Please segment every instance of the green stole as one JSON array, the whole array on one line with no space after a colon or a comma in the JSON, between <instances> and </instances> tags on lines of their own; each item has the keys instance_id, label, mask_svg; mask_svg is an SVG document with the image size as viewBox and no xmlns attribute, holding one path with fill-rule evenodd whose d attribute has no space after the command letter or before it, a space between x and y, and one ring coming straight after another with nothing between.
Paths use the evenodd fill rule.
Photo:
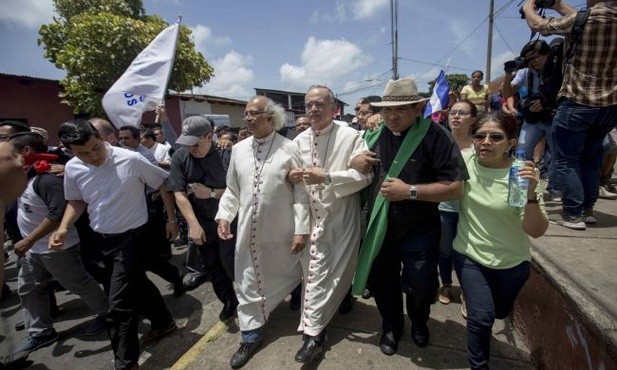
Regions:
<instances>
[{"instance_id":1,"label":"green stole","mask_svg":"<svg viewBox=\"0 0 617 370\"><path fill-rule=\"evenodd\" d=\"M353 285L353 295L362 295L374 260L379 252L385 237L387 228L387 219L390 202L384 198L381 194L377 194L372 210L364 240L361 247L360 254ZM429 128L432 123L429 119L421 119L411 126L404 139L388 171L386 178L397 178L407 162L422 141ZM369 149L373 147L384 128L384 124L380 128L367 134L364 139L368 142Z\"/></svg>"}]
</instances>

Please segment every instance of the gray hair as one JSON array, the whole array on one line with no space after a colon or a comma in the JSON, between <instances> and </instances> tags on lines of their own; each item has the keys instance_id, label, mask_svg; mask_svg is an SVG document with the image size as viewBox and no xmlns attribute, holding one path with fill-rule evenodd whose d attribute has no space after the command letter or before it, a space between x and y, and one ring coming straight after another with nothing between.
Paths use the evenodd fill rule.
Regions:
<instances>
[{"instance_id":1,"label":"gray hair","mask_svg":"<svg viewBox=\"0 0 617 370\"><path fill-rule=\"evenodd\" d=\"M326 89L328 92L329 96L329 100L332 105L334 105L336 102L335 96L332 90L326 86L317 84L315 85L311 85L307 91L307 93L314 89Z\"/></svg>"},{"instance_id":2,"label":"gray hair","mask_svg":"<svg viewBox=\"0 0 617 370\"><path fill-rule=\"evenodd\" d=\"M261 99L261 98L265 99L266 103L265 108L264 107L265 112L269 113L272 119L272 127L274 131L278 131L284 127L286 120L285 110L281 105L277 104L271 99L264 96L256 96L250 100L257 98Z\"/></svg>"}]
</instances>

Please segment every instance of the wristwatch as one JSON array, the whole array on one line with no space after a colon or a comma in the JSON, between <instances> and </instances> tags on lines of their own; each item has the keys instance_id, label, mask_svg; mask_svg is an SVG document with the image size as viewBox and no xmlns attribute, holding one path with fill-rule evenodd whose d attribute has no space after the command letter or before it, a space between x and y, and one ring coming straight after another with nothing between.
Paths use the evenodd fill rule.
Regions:
<instances>
[{"instance_id":1,"label":"wristwatch","mask_svg":"<svg viewBox=\"0 0 617 370\"><path fill-rule=\"evenodd\" d=\"M324 183L325 185L329 185L331 182L331 177L329 173L325 173Z\"/></svg>"},{"instance_id":2,"label":"wristwatch","mask_svg":"<svg viewBox=\"0 0 617 370\"><path fill-rule=\"evenodd\" d=\"M412 200L416 200L418 195L417 188L417 186L415 185L411 185L410 188L410 195L409 199Z\"/></svg>"},{"instance_id":3,"label":"wristwatch","mask_svg":"<svg viewBox=\"0 0 617 370\"><path fill-rule=\"evenodd\" d=\"M210 198L215 199L216 199L216 191L213 189L210 194Z\"/></svg>"}]
</instances>

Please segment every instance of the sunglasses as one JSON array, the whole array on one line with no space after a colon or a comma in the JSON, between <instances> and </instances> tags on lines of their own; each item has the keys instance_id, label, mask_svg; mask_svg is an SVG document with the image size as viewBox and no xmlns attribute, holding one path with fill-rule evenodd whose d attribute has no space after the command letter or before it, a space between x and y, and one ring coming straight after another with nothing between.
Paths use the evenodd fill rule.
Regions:
<instances>
[{"instance_id":1,"label":"sunglasses","mask_svg":"<svg viewBox=\"0 0 617 370\"><path fill-rule=\"evenodd\" d=\"M487 137L488 137L491 142L494 143L498 143L503 141L506 139L505 135L501 133L487 132L478 132L472 135L472 140L475 142L481 142L485 141Z\"/></svg>"}]
</instances>

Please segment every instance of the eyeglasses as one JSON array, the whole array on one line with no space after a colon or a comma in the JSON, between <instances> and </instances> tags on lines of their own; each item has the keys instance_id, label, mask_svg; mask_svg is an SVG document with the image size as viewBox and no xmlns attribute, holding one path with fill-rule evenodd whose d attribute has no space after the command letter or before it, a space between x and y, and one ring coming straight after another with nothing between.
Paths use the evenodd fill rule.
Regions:
<instances>
[{"instance_id":1,"label":"eyeglasses","mask_svg":"<svg viewBox=\"0 0 617 370\"><path fill-rule=\"evenodd\" d=\"M466 116L470 115L470 111L466 110L450 110L449 113L449 115L454 116L458 115L462 116Z\"/></svg>"},{"instance_id":2,"label":"eyeglasses","mask_svg":"<svg viewBox=\"0 0 617 370\"><path fill-rule=\"evenodd\" d=\"M472 135L472 140L478 143L483 142L486 140L487 136L492 143L497 143L501 142L506 139L505 135L500 133L490 132L478 132Z\"/></svg>"},{"instance_id":3,"label":"eyeglasses","mask_svg":"<svg viewBox=\"0 0 617 370\"><path fill-rule=\"evenodd\" d=\"M265 111L246 111L245 113L244 111L243 117L245 120L252 117L255 117L263 113L265 113Z\"/></svg>"},{"instance_id":4,"label":"eyeglasses","mask_svg":"<svg viewBox=\"0 0 617 370\"><path fill-rule=\"evenodd\" d=\"M314 108L317 110L323 110L326 106L326 104L325 103L317 102L308 102L310 103L305 103L305 107L306 111L308 111L313 108Z\"/></svg>"}]
</instances>

